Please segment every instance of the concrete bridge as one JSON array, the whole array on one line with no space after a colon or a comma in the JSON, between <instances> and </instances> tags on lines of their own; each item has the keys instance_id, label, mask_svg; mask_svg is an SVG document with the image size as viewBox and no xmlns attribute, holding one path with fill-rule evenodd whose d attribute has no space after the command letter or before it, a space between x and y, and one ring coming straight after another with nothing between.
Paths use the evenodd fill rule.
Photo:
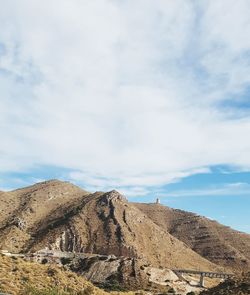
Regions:
<instances>
[{"instance_id":1,"label":"concrete bridge","mask_svg":"<svg viewBox=\"0 0 250 295\"><path fill-rule=\"evenodd\" d=\"M200 280L199 285L200 287L204 287L204 279L205 277L212 278L228 279L234 276L233 274L223 273L210 272L204 271L189 270L183 269L176 269L172 271L179 275L177 276L181 276L184 274L194 275L198 275L200 276Z\"/></svg>"}]
</instances>

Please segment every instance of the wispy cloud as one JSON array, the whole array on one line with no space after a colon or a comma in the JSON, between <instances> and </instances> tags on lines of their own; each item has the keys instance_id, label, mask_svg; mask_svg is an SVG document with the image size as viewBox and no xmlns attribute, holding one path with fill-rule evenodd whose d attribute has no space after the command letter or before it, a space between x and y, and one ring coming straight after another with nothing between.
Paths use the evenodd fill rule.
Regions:
<instances>
[{"instance_id":1,"label":"wispy cloud","mask_svg":"<svg viewBox=\"0 0 250 295\"><path fill-rule=\"evenodd\" d=\"M214 186L204 187L200 189L195 189L177 190L169 192L163 192L158 194L161 198L178 197L196 197L209 196L213 197L226 196L250 196L250 184L248 183L229 183L221 185L217 186Z\"/></svg>"},{"instance_id":2,"label":"wispy cloud","mask_svg":"<svg viewBox=\"0 0 250 295\"><path fill-rule=\"evenodd\" d=\"M137 187L138 192L145 193L150 186L158 186L175 181L212 165L227 164L250 170L249 150L250 116L248 111L233 107L225 108L221 102L228 100L237 101L249 89L250 79L250 1L187 1L183 0L169 1L140 0L136 1L92 1L65 0L45 1L9 0L1 7L0 16L0 138L0 171L25 171L37 165L65 167L73 171L68 176L74 180L81 178L88 187L106 188L108 182L125 189L130 185Z\"/></svg>"}]
</instances>

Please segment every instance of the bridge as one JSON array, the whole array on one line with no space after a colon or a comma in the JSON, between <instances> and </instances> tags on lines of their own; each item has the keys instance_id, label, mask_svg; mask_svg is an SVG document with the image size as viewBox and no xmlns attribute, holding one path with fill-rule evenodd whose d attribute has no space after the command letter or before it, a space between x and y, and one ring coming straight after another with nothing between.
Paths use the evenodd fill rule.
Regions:
<instances>
[{"instance_id":1,"label":"bridge","mask_svg":"<svg viewBox=\"0 0 250 295\"><path fill-rule=\"evenodd\" d=\"M205 277L212 278L228 279L234 276L233 274L225 273L210 272L204 271L189 270L183 269L176 269L171 271L175 272L178 276L182 276L184 274L194 275L198 275L200 276L200 280L199 285L200 287L204 287L204 279Z\"/></svg>"}]
</instances>

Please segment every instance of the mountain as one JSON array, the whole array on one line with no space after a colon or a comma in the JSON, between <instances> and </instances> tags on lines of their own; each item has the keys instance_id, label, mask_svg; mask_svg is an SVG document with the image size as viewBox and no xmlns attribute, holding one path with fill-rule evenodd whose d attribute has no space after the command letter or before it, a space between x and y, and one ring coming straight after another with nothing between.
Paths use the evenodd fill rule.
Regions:
<instances>
[{"instance_id":1,"label":"mountain","mask_svg":"<svg viewBox=\"0 0 250 295\"><path fill-rule=\"evenodd\" d=\"M141 259L155 267L161 267L173 269L180 268L211 270L224 270L220 266L225 267L227 271L250 270L250 235L235 231L216 222L189 212L172 209L162 205L154 204L130 203L118 191L89 193L70 183L56 180L51 180L9 192L0 192L0 249L6 249L12 252L21 253L32 252L46 248L57 250L91 253L105 255L114 255Z\"/></svg>"},{"instance_id":2,"label":"mountain","mask_svg":"<svg viewBox=\"0 0 250 295\"><path fill-rule=\"evenodd\" d=\"M159 204L150 204L135 203L133 205L146 214L156 224L179 240L183 241L186 245L203 257L216 264L227 268L233 270L241 271L250 269L250 235L234 230L229 227L221 225L217 222L196 214L180 210L173 209Z\"/></svg>"},{"instance_id":3,"label":"mountain","mask_svg":"<svg viewBox=\"0 0 250 295\"><path fill-rule=\"evenodd\" d=\"M59 249L65 251L72 251L121 256L133 257L142 259L156 267L183 268L214 270L216 266L192 250L186 245L154 222L135 206L127 201L122 195L115 191L105 193L99 192L91 194L67 182L54 180L40 183L33 186L5 193L0 196L1 200L0 241L0 247L11 251L20 252L36 251L47 247L51 249Z\"/></svg>"}]
</instances>

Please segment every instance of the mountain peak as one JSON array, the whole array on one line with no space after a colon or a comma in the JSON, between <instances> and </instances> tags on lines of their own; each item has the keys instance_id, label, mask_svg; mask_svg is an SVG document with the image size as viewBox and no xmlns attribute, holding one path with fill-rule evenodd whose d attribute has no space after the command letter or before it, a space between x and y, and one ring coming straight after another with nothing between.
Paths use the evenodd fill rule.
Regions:
<instances>
[{"instance_id":1,"label":"mountain peak","mask_svg":"<svg viewBox=\"0 0 250 295\"><path fill-rule=\"evenodd\" d=\"M117 191L116 190L112 190L112 191L106 193L102 196L105 197L107 200L112 201L110 200L115 201L120 201L127 202L127 198L123 195Z\"/></svg>"}]
</instances>

